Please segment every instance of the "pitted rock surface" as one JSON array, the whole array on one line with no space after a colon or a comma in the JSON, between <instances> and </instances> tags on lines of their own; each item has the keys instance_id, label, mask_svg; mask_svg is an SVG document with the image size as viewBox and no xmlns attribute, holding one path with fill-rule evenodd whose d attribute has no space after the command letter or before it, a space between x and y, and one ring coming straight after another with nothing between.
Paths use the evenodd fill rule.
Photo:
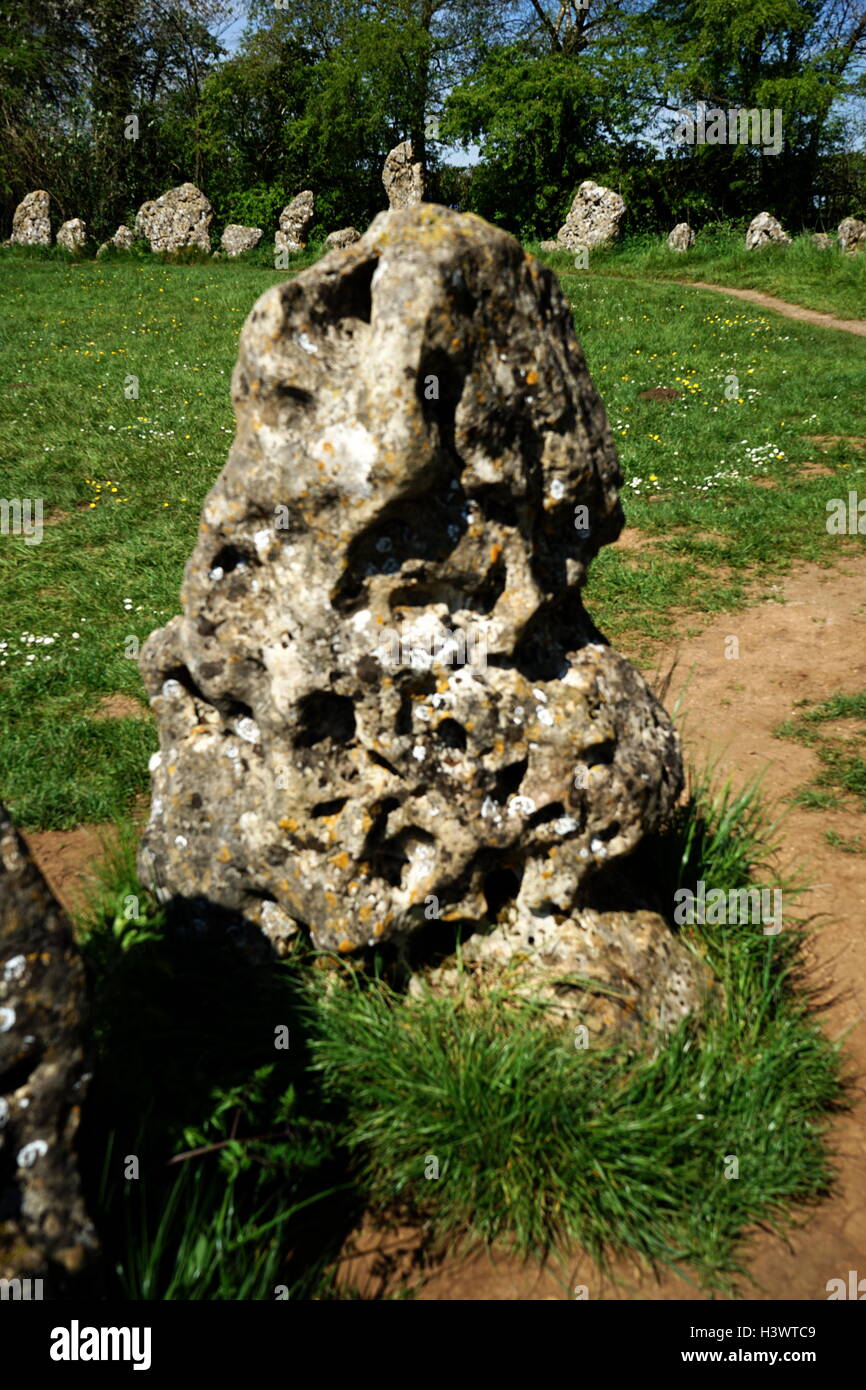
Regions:
<instances>
[{"instance_id":1,"label":"pitted rock surface","mask_svg":"<svg viewBox=\"0 0 866 1390\"><path fill-rule=\"evenodd\" d=\"M7 814L0 805L0 1279L43 1279L43 1298L62 1296L76 1278L93 1268L97 1253L97 1237L85 1211L73 1145L87 1082L82 1036L85 1001L85 973L68 923Z\"/></svg>"},{"instance_id":2,"label":"pitted rock surface","mask_svg":"<svg viewBox=\"0 0 866 1390\"><path fill-rule=\"evenodd\" d=\"M237 224L230 224L225 227L221 237L221 247L223 252L231 258L236 257L244 252L256 248L263 235L263 229Z\"/></svg>"},{"instance_id":3,"label":"pitted rock surface","mask_svg":"<svg viewBox=\"0 0 866 1390\"><path fill-rule=\"evenodd\" d=\"M778 220L767 212L761 212L752 221L747 231L745 242L746 249L751 250L759 249L771 244L790 245L790 238L784 231Z\"/></svg>"},{"instance_id":4,"label":"pitted rock surface","mask_svg":"<svg viewBox=\"0 0 866 1390\"><path fill-rule=\"evenodd\" d=\"M560 249L576 250L582 247L590 249L610 244L619 238L626 205L622 197L614 191L587 180L579 186L566 221L560 229L556 239Z\"/></svg>"},{"instance_id":5,"label":"pitted rock surface","mask_svg":"<svg viewBox=\"0 0 866 1390\"><path fill-rule=\"evenodd\" d=\"M403 210L417 206L425 200L425 177L422 163L414 161L414 151L411 141L406 140L389 152L384 163L382 178L391 209Z\"/></svg>"},{"instance_id":6,"label":"pitted rock surface","mask_svg":"<svg viewBox=\"0 0 866 1390\"><path fill-rule=\"evenodd\" d=\"M840 222L837 232L839 246L847 254L858 254L866 248L866 222L852 217L847 217Z\"/></svg>"},{"instance_id":7,"label":"pitted rock surface","mask_svg":"<svg viewBox=\"0 0 866 1390\"><path fill-rule=\"evenodd\" d=\"M211 250L209 228L213 217L211 205L203 193L192 183L188 182L169 190L158 198L143 204L136 215L135 232L147 239L153 252L174 252L188 246L196 246L207 252Z\"/></svg>"},{"instance_id":8,"label":"pitted rock surface","mask_svg":"<svg viewBox=\"0 0 866 1390\"><path fill-rule=\"evenodd\" d=\"M84 246L87 240L86 225L82 219L76 218L65 221L57 232L57 243L71 253L78 253Z\"/></svg>"},{"instance_id":9,"label":"pitted rock surface","mask_svg":"<svg viewBox=\"0 0 866 1390\"><path fill-rule=\"evenodd\" d=\"M183 612L146 642L140 665L160 729L160 751L152 758L153 804L141 849L140 870L162 895L211 901L256 921L277 945L303 924L319 948L345 951L404 936L429 923L431 901L444 921L476 921L486 913L504 875L520 922L571 914L594 870L630 850L667 815L682 787L678 737L635 668L605 644L583 609L580 592L592 557L621 531L620 470L602 402L592 384L558 280L508 235L473 216L426 204L378 216L362 239L259 298L244 327L232 387L238 430L227 464L204 504L198 542L184 572Z\"/></svg>"},{"instance_id":10,"label":"pitted rock surface","mask_svg":"<svg viewBox=\"0 0 866 1390\"><path fill-rule=\"evenodd\" d=\"M669 249L679 252L691 249L695 243L695 233L688 223L679 223L673 228L668 237L667 242Z\"/></svg>"},{"instance_id":11,"label":"pitted rock surface","mask_svg":"<svg viewBox=\"0 0 866 1390\"><path fill-rule=\"evenodd\" d=\"M325 240L325 244L328 250L342 249L354 244L360 240L360 235L354 227L347 227L330 232Z\"/></svg>"},{"instance_id":12,"label":"pitted rock surface","mask_svg":"<svg viewBox=\"0 0 866 1390\"><path fill-rule=\"evenodd\" d=\"M305 249L307 236L315 216L315 194L310 190L303 190L282 211L279 221L279 228L275 236L275 247L277 251L286 250L291 254L295 254Z\"/></svg>"},{"instance_id":13,"label":"pitted rock surface","mask_svg":"<svg viewBox=\"0 0 866 1390\"><path fill-rule=\"evenodd\" d=\"M437 993L466 991L479 996L500 984L543 1005L552 1022L586 1022L588 1033L605 1040L611 1035L626 1035L636 1042L644 1029L663 1034L675 1028L714 988L713 976L704 962L684 948L661 917L651 912L600 912L582 907L560 922L553 915L531 916L512 906L502 914L505 920L490 933L473 935L462 945L460 967L445 965L430 972L426 981ZM410 982L410 995L421 996L425 981L419 973Z\"/></svg>"},{"instance_id":14,"label":"pitted rock surface","mask_svg":"<svg viewBox=\"0 0 866 1390\"><path fill-rule=\"evenodd\" d=\"M50 207L50 196L46 190L36 190L26 195L15 209L10 244L47 246L51 244Z\"/></svg>"}]
</instances>

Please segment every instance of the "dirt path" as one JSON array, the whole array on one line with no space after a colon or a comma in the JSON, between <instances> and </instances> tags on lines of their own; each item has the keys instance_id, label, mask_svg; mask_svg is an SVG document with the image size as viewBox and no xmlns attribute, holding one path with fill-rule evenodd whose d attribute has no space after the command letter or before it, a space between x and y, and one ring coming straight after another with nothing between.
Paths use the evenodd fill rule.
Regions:
<instances>
[{"instance_id":1,"label":"dirt path","mask_svg":"<svg viewBox=\"0 0 866 1390\"><path fill-rule=\"evenodd\" d=\"M696 637L670 644L656 653L660 677L678 660L666 703L671 709L679 696L686 757L698 765L714 760L718 776L742 785L763 771L766 798L778 804L809 782L819 767L817 754L801 745L772 737L774 728L792 714L795 702L866 690L866 556L856 556L829 570L807 565L779 584L775 598L733 615L721 615ZM856 1110L841 1117L832 1130L839 1177L835 1195L809 1213L789 1244L765 1231L754 1233L746 1252L746 1265L762 1289L742 1284L742 1297L789 1300L825 1300L827 1280L866 1271L866 855L847 854L828 845L824 831L851 834L850 816L790 808L785 823L781 867L799 869L815 886L801 904L804 912L818 915L811 958L813 982L829 985L835 1001L823 1016L825 1030L834 1039L851 1029L846 1049L856 1076ZM615 1265L614 1279L601 1279L589 1261L576 1255L569 1269L540 1270L503 1255L449 1259L426 1276L418 1295L423 1300L544 1300L573 1298L575 1285L586 1284L590 1297L611 1300L689 1300L700 1296L692 1286L673 1274L658 1282L624 1260ZM382 1232L367 1227L355 1237L356 1258L345 1261L344 1277L366 1297L380 1296L410 1276L417 1231ZM730 635L739 638L739 659L725 659L725 642Z\"/></svg>"},{"instance_id":2,"label":"dirt path","mask_svg":"<svg viewBox=\"0 0 866 1390\"><path fill-rule=\"evenodd\" d=\"M755 290L729 287L701 281L676 280L672 282L685 287L702 289L716 292L744 300L798 321L866 337L866 320L856 319L842 319L830 314L812 310Z\"/></svg>"}]
</instances>

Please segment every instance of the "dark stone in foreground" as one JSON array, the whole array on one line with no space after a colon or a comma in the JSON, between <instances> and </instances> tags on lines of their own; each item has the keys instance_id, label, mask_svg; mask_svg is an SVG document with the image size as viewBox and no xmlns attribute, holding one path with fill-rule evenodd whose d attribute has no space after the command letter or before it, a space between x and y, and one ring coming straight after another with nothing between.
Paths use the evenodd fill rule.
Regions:
<instances>
[{"instance_id":1,"label":"dark stone in foreground","mask_svg":"<svg viewBox=\"0 0 866 1390\"><path fill-rule=\"evenodd\" d=\"M35 1280L42 1280L41 1297L56 1298L84 1288L80 1277L94 1270L99 1244L85 1210L73 1144L87 1083L82 1035L85 1002L85 974L69 923L4 809L0 804L0 1280L31 1280L30 1298L40 1296Z\"/></svg>"}]
</instances>

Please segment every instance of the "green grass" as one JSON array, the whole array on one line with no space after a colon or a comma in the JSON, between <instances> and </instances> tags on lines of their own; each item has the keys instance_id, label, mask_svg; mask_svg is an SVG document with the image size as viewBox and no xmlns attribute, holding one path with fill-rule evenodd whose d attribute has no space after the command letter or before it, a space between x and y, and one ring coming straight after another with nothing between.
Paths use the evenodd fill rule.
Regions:
<instances>
[{"instance_id":1,"label":"green grass","mask_svg":"<svg viewBox=\"0 0 866 1390\"><path fill-rule=\"evenodd\" d=\"M228 389L241 327L257 295L286 276L252 260L178 263L121 253L75 264L64 253L0 251L0 421L4 442L1 496L43 498L46 522L42 544L26 545L23 536L0 535L0 583L4 597L0 654L0 717L5 731L0 791L23 826L53 828L110 819L147 790L147 757L157 744L150 719L95 720L101 700L114 693L145 699L135 659L141 641L177 611L184 563L193 547L201 503L224 463L235 430ZM670 636L672 616L737 610L794 560L829 562L861 539L827 536L826 501L866 486L862 401L866 341L803 326L702 292L572 272L562 276L594 382L603 397L623 464L626 519L647 541L639 551L609 546L594 564L587 592L588 608L607 635L636 660L648 656L650 643ZM640 392L660 385L684 391L673 404L640 399ZM834 471L830 477L804 476L797 465L816 458ZM842 436L840 443L822 449L808 435ZM740 392L729 400L724 391L733 372ZM127 398L130 375L138 378L138 399Z\"/></svg>"},{"instance_id":2,"label":"green grass","mask_svg":"<svg viewBox=\"0 0 866 1390\"><path fill-rule=\"evenodd\" d=\"M149 1299L216 1298L333 1297L336 1253L365 1210L383 1222L425 1223L431 1250L480 1241L527 1255L571 1255L581 1245L601 1264L623 1252L673 1267L705 1290L731 1295L742 1266L742 1232L760 1221L784 1231L800 1204L821 1199L833 1183L824 1130L844 1100L838 1044L826 1040L802 991L799 965L805 934L792 913L788 884L783 932L768 938L753 926L691 926L684 939L708 960L721 985L716 1000L661 1045L576 1049L572 1028L554 1028L527 1003L503 989L469 1008L458 998L408 997L382 979L312 955L302 944L285 962L258 967L220 930L203 932L182 918L166 925L165 912L135 882L129 837L106 868L103 894L79 924L94 993L95 1077L81 1144L88 1199L107 1248L110 1297ZM765 867L775 841L754 788L715 795L702 780L635 869L643 888L671 911L674 889L704 881L729 888L772 882ZM274 1052L274 1029L289 1026L290 1047ZM141 1161L137 1178L126 1175L130 1154ZM439 1178L425 1178L431 1156L439 1161Z\"/></svg>"},{"instance_id":3,"label":"green grass","mask_svg":"<svg viewBox=\"0 0 866 1390\"><path fill-rule=\"evenodd\" d=\"M801 712L775 729L775 736L793 739L815 750L822 766L812 783L796 794L797 803L811 809L845 810L854 815L866 812L866 760L862 757L866 706L866 693L852 695L838 695L817 704L799 702ZM827 832L828 841L847 852L859 852L861 836L829 838L833 832ZM855 721L854 729L848 722Z\"/></svg>"},{"instance_id":4,"label":"green grass","mask_svg":"<svg viewBox=\"0 0 866 1390\"><path fill-rule=\"evenodd\" d=\"M769 247L755 253L745 250L745 225L741 228L714 226L697 231L695 247L685 252L670 251L664 235L640 234L627 237L618 246L590 253L588 273L658 280L701 280L708 283L757 290L798 305L846 318L866 318L866 256L845 256L836 244L828 251L819 250L808 235L794 237L789 247ZM574 267L574 255L558 252L542 257L561 272Z\"/></svg>"}]
</instances>

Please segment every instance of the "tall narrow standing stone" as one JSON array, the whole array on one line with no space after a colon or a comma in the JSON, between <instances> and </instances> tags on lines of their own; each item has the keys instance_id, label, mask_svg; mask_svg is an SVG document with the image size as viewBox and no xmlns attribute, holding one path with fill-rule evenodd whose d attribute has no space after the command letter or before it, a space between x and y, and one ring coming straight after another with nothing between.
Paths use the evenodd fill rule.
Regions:
<instances>
[{"instance_id":1,"label":"tall narrow standing stone","mask_svg":"<svg viewBox=\"0 0 866 1390\"><path fill-rule=\"evenodd\" d=\"M382 177L391 209L405 209L417 206L425 200L425 179L423 167L420 162L414 162L414 155L412 143L407 140L394 148L387 157L384 164Z\"/></svg>"},{"instance_id":2,"label":"tall narrow standing stone","mask_svg":"<svg viewBox=\"0 0 866 1390\"><path fill-rule=\"evenodd\" d=\"M676 733L637 672L605 644L583 609L580 592L592 558L622 527L619 467L604 408L590 379L559 282L511 237L477 218L428 204L379 216L361 240L262 296L247 319L232 384L238 432L227 464L205 503L196 547L186 567L182 614L148 639L140 662L161 735L152 763L154 803L141 850L141 871L164 895L214 903L257 923L279 948L299 926L323 949L346 952L409 936L433 917L478 923L508 906L509 940L540 934L551 950L560 927L573 933L567 957L574 964L576 939L622 962L617 932L579 927L592 880L659 826L680 793L681 769ZM696 1002L697 977L659 918L635 932L633 964L644 959L660 1018L675 1008L649 959L676 960L688 1007Z\"/></svg>"}]
</instances>

